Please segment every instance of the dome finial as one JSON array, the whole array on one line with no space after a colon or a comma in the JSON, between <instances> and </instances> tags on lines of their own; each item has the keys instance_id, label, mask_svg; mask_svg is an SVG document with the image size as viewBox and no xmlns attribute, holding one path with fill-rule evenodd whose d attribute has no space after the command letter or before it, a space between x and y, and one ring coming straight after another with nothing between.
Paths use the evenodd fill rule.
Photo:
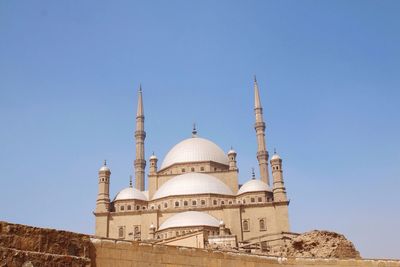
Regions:
<instances>
[{"instance_id":1,"label":"dome finial","mask_svg":"<svg viewBox=\"0 0 400 267\"><path fill-rule=\"evenodd\" d=\"M193 123L192 137L197 137L196 123Z\"/></svg>"},{"instance_id":2,"label":"dome finial","mask_svg":"<svg viewBox=\"0 0 400 267\"><path fill-rule=\"evenodd\" d=\"M254 76L254 82L257 83L257 79L255 73Z\"/></svg>"},{"instance_id":3,"label":"dome finial","mask_svg":"<svg viewBox=\"0 0 400 267\"><path fill-rule=\"evenodd\" d=\"M254 181L255 177L254 166L252 169L252 178Z\"/></svg>"},{"instance_id":4,"label":"dome finial","mask_svg":"<svg viewBox=\"0 0 400 267\"><path fill-rule=\"evenodd\" d=\"M130 175L129 178L130 179L129 183L129 187L132 188L132 175Z\"/></svg>"},{"instance_id":5,"label":"dome finial","mask_svg":"<svg viewBox=\"0 0 400 267\"><path fill-rule=\"evenodd\" d=\"M104 158L103 165L103 166L107 166L106 158L105 160Z\"/></svg>"},{"instance_id":6,"label":"dome finial","mask_svg":"<svg viewBox=\"0 0 400 267\"><path fill-rule=\"evenodd\" d=\"M274 154L277 154L276 149L275 147L274 150Z\"/></svg>"},{"instance_id":7,"label":"dome finial","mask_svg":"<svg viewBox=\"0 0 400 267\"><path fill-rule=\"evenodd\" d=\"M142 87L140 82L139 87L139 91L141 94L142 90Z\"/></svg>"}]
</instances>

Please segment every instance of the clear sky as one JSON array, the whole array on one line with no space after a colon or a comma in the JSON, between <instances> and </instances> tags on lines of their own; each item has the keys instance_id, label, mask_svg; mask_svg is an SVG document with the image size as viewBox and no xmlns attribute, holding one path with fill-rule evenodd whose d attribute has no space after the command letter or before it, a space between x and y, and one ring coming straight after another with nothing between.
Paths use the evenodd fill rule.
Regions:
<instances>
[{"instance_id":1,"label":"clear sky","mask_svg":"<svg viewBox=\"0 0 400 267\"><path fill-rule=\"evenodd\" d=\"M251 178L251 167L257 167L253 109L253 75L257 74L267 127L267 143L270 153L275 147L283 159L284 175L290 202L290 224L293 231L300 232L316 229L326 229L340 232L353 241L364 257L385 258L400 258L400 47L400 1L98 1L5 1L0 1L0 219L18 223L89 233L94 233L94 210L97 191L97 171L105 158L112 170L111 195L129 184L129 175L133 173L134 145L134 127L138 85L142 82L146 123L146 158L154 151L161 161L172 145L190 136L193 121L198 124L199 135L212 140L227 152L232 145L237 152L241 183Z\"/></svg>"}]
</instances>

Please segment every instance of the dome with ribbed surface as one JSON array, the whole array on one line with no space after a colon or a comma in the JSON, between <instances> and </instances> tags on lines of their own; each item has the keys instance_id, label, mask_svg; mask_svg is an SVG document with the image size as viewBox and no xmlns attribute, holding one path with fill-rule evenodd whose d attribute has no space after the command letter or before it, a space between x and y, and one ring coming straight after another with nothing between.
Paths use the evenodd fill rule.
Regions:
<instances>
[{"instance_id":1,"label":"dome with ribbed surface","mask_svg":"<svg viewBox=\"0 0 400 267\"><path fill-rule=\"evenodd\" d=\"M167 154L163 161L160 169L163 169L172 165L176 163L197 162L206 161L212 161L223 164L228 165L229 163L228 157L227 157L222 149L214 143L206 139L198 137L193 137L184 140L179 143L172 148Z\"/></svg>"},{"instance_id":2,"label":"dome with ribbed surface","mask_svg":"<svg viewBox=\"0 0 400 267\"><path fill-rule=\"evenodd\" d=\"M161 224L158 230L162 230L170 228L183 227L200 226L204 226L219 227L219 220L218 220L212 216L206 213L193 211L186 211L188 212L183 212L176 214L169 218Z\"/></svg>"},{"instance_id":3,"label":"dome with ribbed surface","mask_svg":"<svg viewBox=\"0 0 400 267\"><path fill-rule=\"evenodd\" d=\"M245 193L252 192L266 191L270 191L268 185L260 180L252 179L241 186L237 194L238 195Z\"/></svg>"},{"instance_id":4,"label":"dome with ribbed surface","mask_svg":"<svg viewBox=\"0 0 400 267\"><path fill-rule=\"evenodd\" d=\"M169 196L187 195L206 194L234 195L230 188L217 178L207 174L192 172L194 173L190 173L179 175L169 180L162 185L156 192L153 197L153 199L157 199Z\"/></svg>"},{"instance_id":5,"label":"dome with ribbed surface","mask_svg":"<svg viewBox=\"0 0 400 267\"><path fill-rule=\"evenodd\" d=\"M148 200L145 194L137 189L132 187L128 187L120 191L116 196L114 200L114 201L121 200L135 200L133 199L146 201Z\"/></svg>"}]
</instances>

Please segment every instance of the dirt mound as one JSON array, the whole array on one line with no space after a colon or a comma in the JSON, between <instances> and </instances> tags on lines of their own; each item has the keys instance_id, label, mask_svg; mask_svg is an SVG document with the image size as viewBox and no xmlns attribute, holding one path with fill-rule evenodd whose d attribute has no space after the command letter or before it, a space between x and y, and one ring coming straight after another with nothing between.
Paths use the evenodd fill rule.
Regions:
<instances>
[{"instance_id":1,"label":"dirt mound","mask_svg":"<svg viewBox=\"0 0 400 267\"><path fill-rule=\"evenodd\" d=\"M304 233L296 237L289 242L285 249L285 253L287 257L305 257L328 258L341 258L339 259L353 258L360 259L361 257L359 252L357 251L352 242L346 239L344 235L333 232L327 231L321 231L316 230Z\"/></svg>"}]
</instances>

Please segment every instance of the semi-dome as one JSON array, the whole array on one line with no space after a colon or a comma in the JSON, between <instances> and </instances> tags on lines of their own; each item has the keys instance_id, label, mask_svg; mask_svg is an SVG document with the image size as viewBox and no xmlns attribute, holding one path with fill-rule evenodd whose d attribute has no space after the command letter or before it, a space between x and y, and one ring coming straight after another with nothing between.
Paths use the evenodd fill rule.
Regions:
<instances>
[{"instance_id":1,"label":"semi-dome","mask_svg":"<svg viewBox=\"0 0 400 267\"><path fill-rule=\"evenodd\" d=\"M148 200L144 193L135 188L131 187L129 187L120 191L116 196L114 200L114 201L121 200L141 200L146 201Z\"/></svg>"},{"instance_id":2,"label":"semi-dome","mask_svg":"<svg viewBox=\"0 0 400 267\"><path fill-rule=\"evenodd\" d=\"M170 228L183 227L200 226L204 226L219 227L219 220L208 214L203 212L191 211L186 211L188 212L183 212L176 214L169 218L161 224L158 230L162 230Z\"/></svg>"},{"instance_id":3,"label":"semi-dome","mask_svg":"<svg viewBox=\"0 0 400 267\"><path fill-rule=\"evenodd\" d=\"M227 165L229 164L228 158L220 147L214 143L206 139L194 136L196 137L189 138L182 141L173 147L167 154L163 161L160 169L163 169L172 165L176 163L195 162L204 161L212 161Z\"/></svg>"},{"instance_id":4,"label":"semi-dome","mask_svg":"<svg viewBox=\"0 0 400 267\"><path fill-rule=\"evenodd\" d=\"M237 194L238 195L245 193L252 192L266 191L270 191L270 190L267 184L260 180L252 179L241 186Z\"/></svg>"},{"instance_id":5,"label":"semi-dome","mask_svg":"<svg viewBox=\"0 0 400 267\"><path fill-rule=\"evenodd\" d=\"M169 180L162 185L156 192L153 197L153 199L157 199L169 196L187 195L202 194L212 194L229 195L233 195L233 193L229 187L217 178L207 174L193 172L179 175Z\"/></svg>"}]
</instances>

